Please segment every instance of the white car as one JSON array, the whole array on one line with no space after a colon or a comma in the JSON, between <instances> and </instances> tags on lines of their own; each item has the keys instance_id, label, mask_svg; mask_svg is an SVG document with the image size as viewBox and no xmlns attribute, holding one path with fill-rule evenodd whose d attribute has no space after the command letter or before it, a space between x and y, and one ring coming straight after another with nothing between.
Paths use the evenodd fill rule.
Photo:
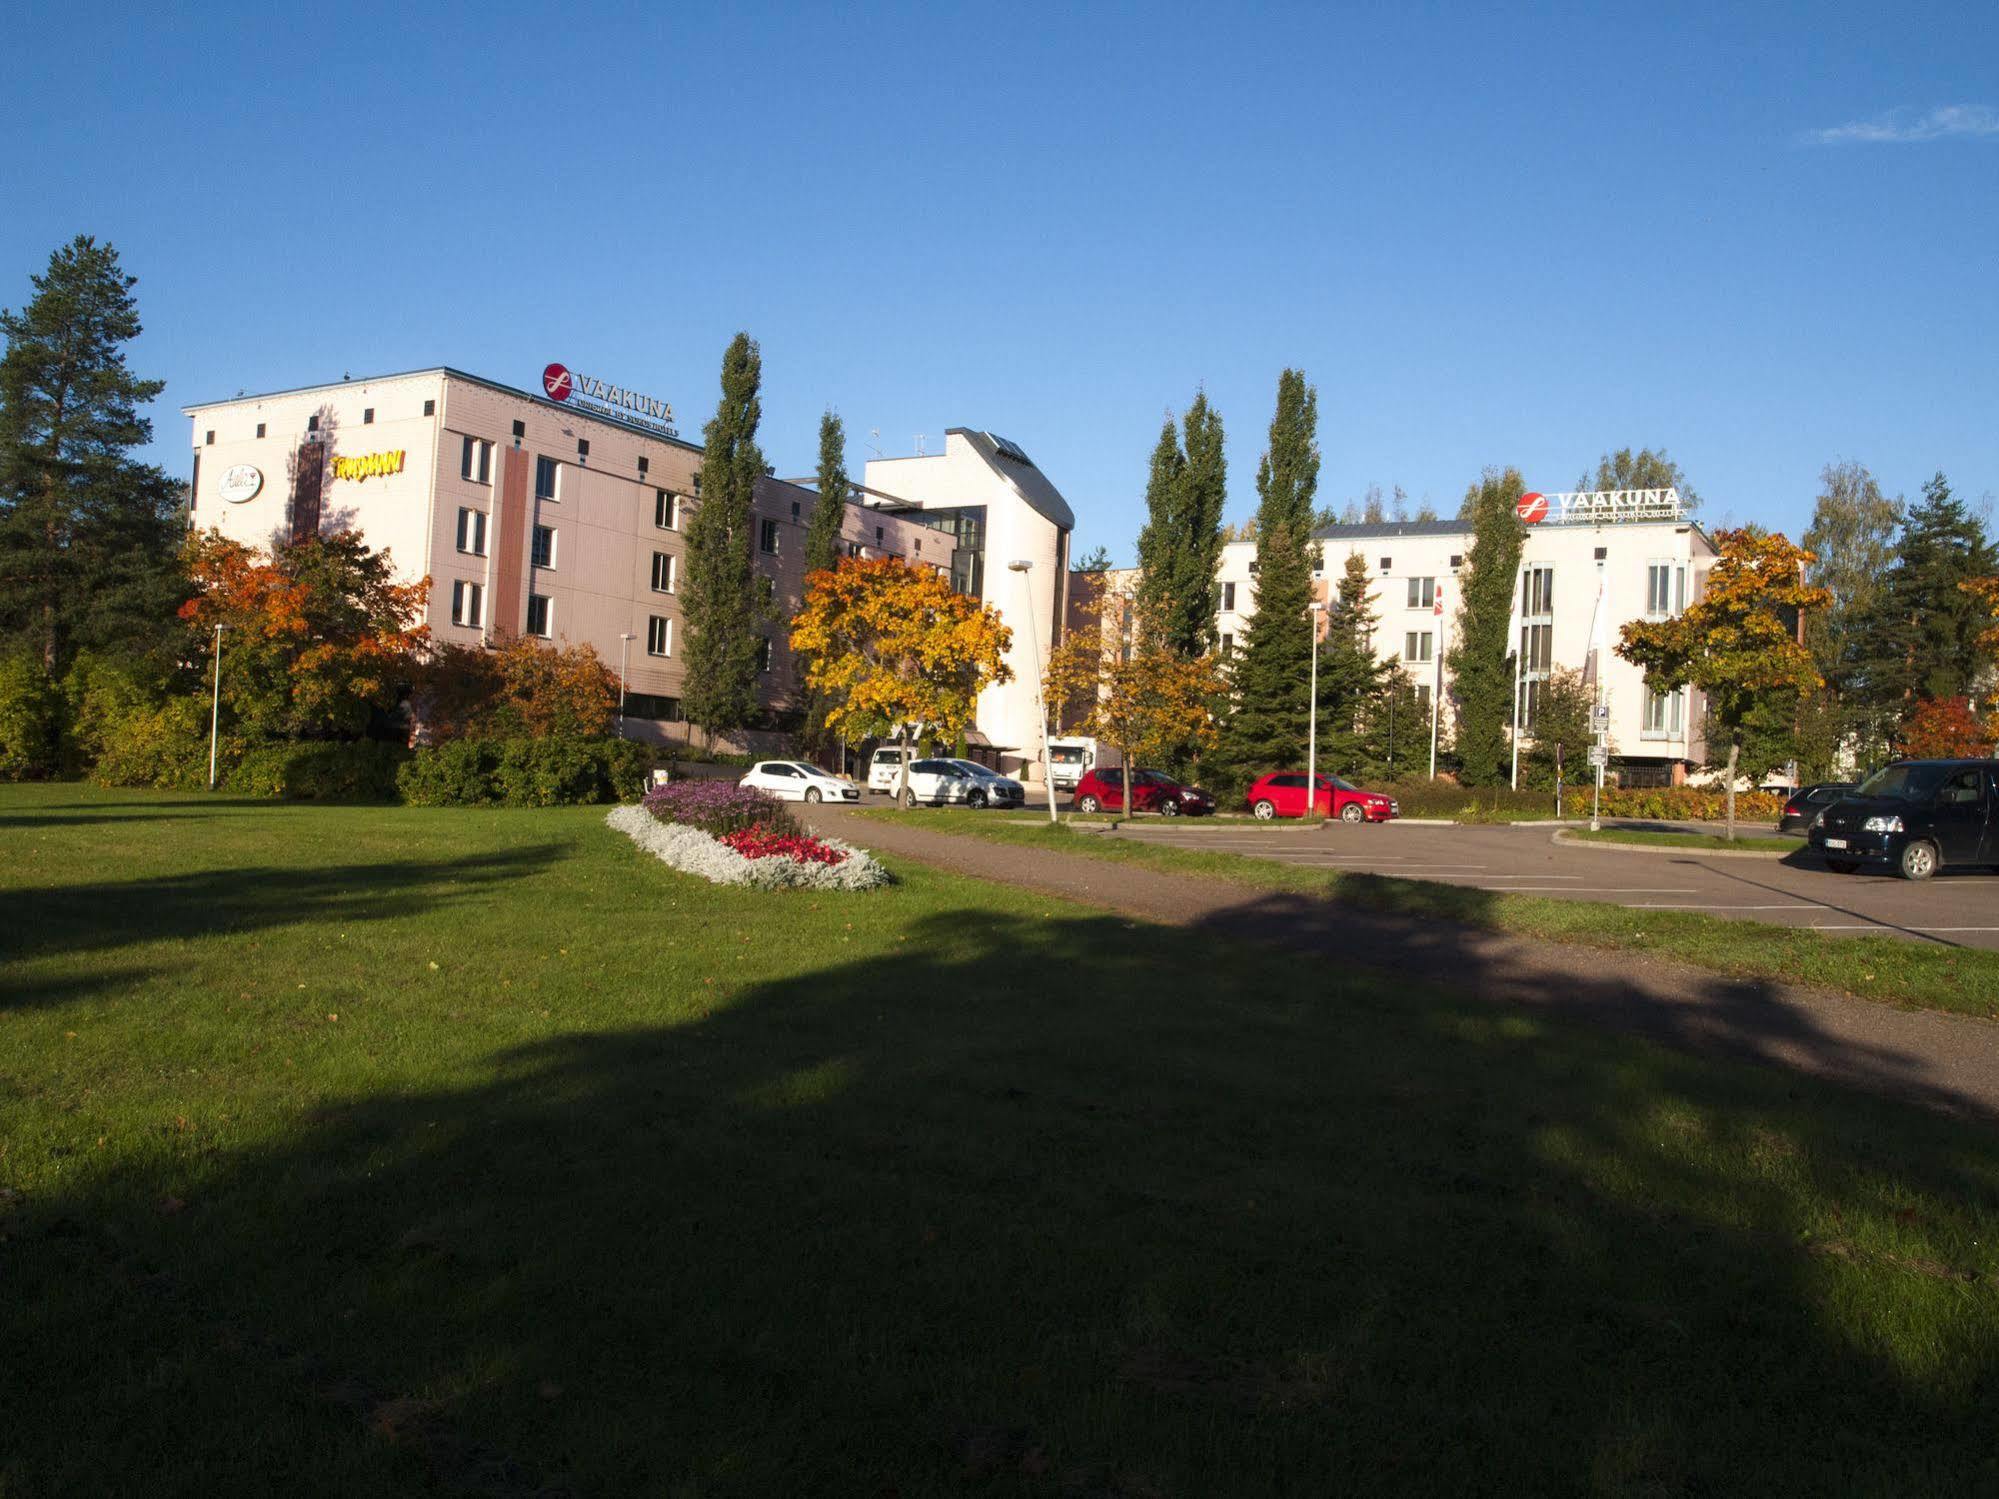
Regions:
<instances>
[{"instance_id":1,"label":"white car","mask_svg":"<svg viewBox=\"0 0 1999 1499\"><path fill-rule=\"evenodd\" d=\"M905 757L914 759L914 752L904 750L897 746L881 746L876 749L871 757L866 777L866 787L871 792L893 793L898 786L902 761Z\"/></svg>"},{"instance_id":2,"label":"white car","mask_svg":"<svg viewBox=\"0 0 1999 1499\"><path fill-rule=\"evenodd\" d=\"M920 805L977 805L970 800L976 794L983 795L981 783L968 775L949 759L917 759L910 762L907 788L902 795L902 805L908 807ZM886 789L893 795L898 787L893 781Z\"/></svg>"},{"instance_id":3,"label":"white car","mask_svg":"<svg viewBox=\"0 0 1999 1499\"><path fill-rule=\"evenodd\" d=\"M859 802L860 789L851 781L803 761L772 760L757 763L738 781L741 787L760 790L784 800L812 803L829 802Z\"/></svg>"},{"instance_id":4,"label":"white car","mask_svg":"<svg viewBox=\"0 0 1999 1499\"><path fill-rule=\"evenodd\" d=\"M1024 787L1019 781L1002 775L990 768L973 761L952 757L945 761L971 778L976 783L966 798L969 806L1018 807L1024 805L1025 798Z\"/></svg>"}]
</instances>

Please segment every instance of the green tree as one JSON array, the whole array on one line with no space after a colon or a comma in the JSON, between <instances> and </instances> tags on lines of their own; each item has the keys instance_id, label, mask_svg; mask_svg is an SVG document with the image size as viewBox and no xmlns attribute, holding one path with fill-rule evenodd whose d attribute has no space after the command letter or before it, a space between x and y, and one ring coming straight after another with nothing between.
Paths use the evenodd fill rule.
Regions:
<instances>
[{"instance_id":1,"label":"green tree","mask_svg":"<svg viewBox=\"0 0 1999 1499\"><path fill-rule=\"evenodd\" d=\"M1978 642L1989 620L1983 608L1961 585L1999 570L1999 561L1978 520L1954 496L1944 475L1940 472L1924 485L1923 498L1910 508L1900 539L1898 560L1888 574L1879 604L1879 617L1869 637L1864 670L1898 701L1898 718L1921 699L1947 699L1969 695L1982 658Z\"/></svg>"},{"instance_id":2,"label":"green tree","mask_svg":"<svg viewBox=\"0 0 1999 1499\"><path fill-rule=\"evenodd\" d=\"M1456 747L1464 781L1470 785L1494 784L1510 769L1510 732L1513 712L1514 674L1509 663L1520 642L1507 639L1525 533L1514 508L1525 489L1520 472L1510 467L1503 470L1489 468L1468 491L1460 514L1470 522L1474 537L1459 579L1459 609L1445 661L1451 675L1451 692L1456 708Z\"/></svg>"},{"instance_id":3,"label":"green tree","mask_svg":"<svg viewBox=\"0 0 1999 1499\"><path fill-rule=\"evenodd\" d=\"M1825 465L1812 521L1803 544L1814 555L1810 580L1827 590L1831 603L1805 617L1806 641L1842 720L1833 737L1856 734L1863 757L1886 746L1892 716L1903 695L1899 671L1882 676L1881 632L1886 583L1896 558L1895 538L1904 516L1901 502L1885 498L1870 471L1855 461ZM1810 704L1812 748L1800 754L1823 770L1824 703Z\"/></svg>"},{"instance_id":4,"label":"green tree","mask_svg":"<svg viewBox=\"0 0 1999 1499\"><path fill-rule=\"evenodd\" d=\"M177 559L184 496L181 487L131 453L151 440L152 426L139 409L162 392L164 382L137 378L127 367L123 347L142 331L130 276L123 272L115 248L81 235L52 254L45 274L31 278L35 294L22 311L0 310L6 349L0 360L0 639L31 648L54 677L80 647L132 652L150 648L164 636L161 625L184 596Z\"/></svg>"},{"instance_id":5,"label":"green tree","mask_svg":"<svg viewBox=\"0 0 1999 1499\"><path fill-rule=\"evenodd\" d=\"M1677 617L1659 621L1633 621L1623 626L1616 654L1644 669L1649 689L1661 693L1691 684L1707 696L1709 745L1719 737L1729 745L1725 771L1728 838L1734 838L1736 784L1746 741L1767 736L1796 706L1801 696L1816 692L1823 682L1808 649L1796 640L1797 611L1825 608L1829 593L1803 581L1810 555L1781 535L1744 529L1716 533L1718 554L1701 597Z\"/></svg>"},{"instance_id":6,"label":"green tree","mask_svg":"<svg viewBox=\"0 0 1999 1499\"><path fill-rule=\"evenodd\" d=\"M1313 626L1307 608L1312 596L1314 506L1320 458L1316 437L1316 393L1299 370L1285 369L1279 379L1276 408L1269 430L1269 447L1260 462L1256 480L1260 503L1255 518L1257 601L1232 672L1234 703L1224 738L1222 758L1239 773L1302 764L1307 738L1308 678Z\"/></svg>"},{"instance_id":7,"label":"green tree","mask_svg":"<svg viewBox=\"0 0 1999 1499\"><path fill-rule=\"evenodd\" d=\"M1376 769L1375 741L1379 718L1386 712L1392 677L1401 674L1398 667L1379 658L1374 641L1378 619L1371 602L1371 582L1364 556L1350 551L1336 593L1326 608L1317 666L1319 716L1318 743L1320 768L1349 775L1366 775Z\"/></svg>"},{"instance_id":8,"label":"green tree","mask_svg":"<svg viewBox=\"0 0 1999 1499\"><path fill-rule=\"evenodd\" d=\"M838 415L829 410L823 414L820 427L820 450L817 474L818 499L815 504L804 543L804 565L807 572L834 567L839 560L842 522L852 487L845 464L845 440L843 423Z\"/></svg>"},{"instance_id":9,"label":"green tree","mask_svg":"<svg viewBox=\"0 0 1999 1499\"><path fill-rule=\"evenodd\" d=\"M1598 491L1671 488L1677 490L1685 512L1690 513L1699 508L1701 501L1678 464L1669 458L1664 448L1656 450L1624 448L1601 456L1593 473L1586 470L1577 483L1577 490Z\"/></svg>"},{"instance_id":10,"label":"green tree","mask_svg":"<svg viewBox=\"0 0 1999 1499\"><path fill-rule=\"evenodd\" d=\"M1110 570L1113 565L1111 555L1105 547L1098 545L1088 553L1072 561L1070 571L1080 573L1096 573Z\"/></svg>"},{"instance_id":11,"label":"green tree","mask_svg":"<svg viewBox=\"0 0 1999 1499\"><path fill-rule=\"evenodd\" d=\"M760 414L761 360L757 344L744 332L730 343L721 366L721 394L716 413L705 427L701 502L687 530L687 577L680 597L688 636L683 704L688 720L701 726L709 740L748 726L757 710L757 675L769 618L752 562L754 486L765 465L756 437Z\"/></svg>"},{"instance_id":12,"label":"green tree","mask_svg":"<svg viewBox=\"0 0 1999 1499\"><path fill-rule=\"evenodd\" d=\"M1136 604L1150 618L1159 620L1165 647L1189 660L1205 654L1213 648L1226 481L1223 424L1203 393L1198 393L1177 431L1170 417L1163 426L1151 459L1147 491L1147 521L1138 543L1140 578Z\"/></svg>"},{"instance_id":13,"label":"green tree","mask_svg":"<svg viewBox=\"0 0 1999 1499\"><path fill-rule=\"evenodd\" d=\"M1586 757L1594 739L1591 722L1594 692L1577 669L1557 667L1541 682L1535 695L1533 721L1524 728L1528 736L1521 758L1523 785L1552 788L1555 784L1558 755L1564 781L1572 785L1590 778Z\"/></svg>"}]
</instances>

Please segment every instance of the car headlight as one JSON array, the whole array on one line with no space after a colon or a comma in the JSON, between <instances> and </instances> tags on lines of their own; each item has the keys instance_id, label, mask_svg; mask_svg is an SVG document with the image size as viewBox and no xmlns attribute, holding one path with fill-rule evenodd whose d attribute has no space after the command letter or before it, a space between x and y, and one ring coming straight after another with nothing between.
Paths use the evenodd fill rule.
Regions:
<instances>
[{"instance_id":1,"label":"car headlight","mask_svg":"<svg viewBox=\"0 0 1999 1499\"><path fill-rule=\"evenodd\" d=\"M1873 816L1866 819L1863 825L1863 831L1874 833L1900 833L1904 831L1904 823L1898 814L1888 816Z\"/></svg>"}]
</instances>

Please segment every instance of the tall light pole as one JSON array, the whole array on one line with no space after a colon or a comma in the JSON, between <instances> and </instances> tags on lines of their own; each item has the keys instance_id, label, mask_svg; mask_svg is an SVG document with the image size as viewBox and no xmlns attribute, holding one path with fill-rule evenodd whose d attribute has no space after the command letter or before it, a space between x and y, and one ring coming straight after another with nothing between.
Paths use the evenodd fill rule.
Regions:
<instances>
[{"instance_id":1,"label":"tall light pole","mask_svg":"<svg viewBox=\"0 0 1999 1499\"><path fill-rule=\"evenodd\" d=\"M1009 570L1021 574L1027 599L1027 615L1031 649L1036 671L1036 697L1040 709L1041 731L1040 759L1051 826L1059 823L1050 763L1048 710L1045 695L1044 669L1040 657L1031 582L1032 560L1016 559L1007 564Z\"/></svg>"},{"instance_id":2,"label":"tall light pole","mask_svg":"<svg viewBox=\"0 0 1999 1499\"><path fill-rule=\"evenodd\" d=\"M637 637L631 632L622 632L620 638L621 642L618 713L617 718L617 737L623 738L626 704L627 682L627 663L629 643Z\"/></svg>"},{"instance_id":3,"label":"tall light pole","mask_svg":"<svg viewBox=\"0 0 1999 1499\"><path fill-rule=\"evenodd\" d=\"M1316 683L1320 617L1326 607L1325 602L1314 600L1307 605L1312 635L1309 708L1308 751L1308 817L1317 807L1316 757L1317 695Z\"/></svg>"},{"instance_id":4,"label":"tall light pole","mask_svg":"<svg viewBox=\"0 0 1999 1499\"><path fill-rule=\"evenodd\" d=\"M222 636L227 626L218 622L214 627L215 636L214 655L214 679L211 718L211 748L208 783L210 791L215 791L217 783L217 757L219 734L219 682Z\"/></svg>"}]
</instances>

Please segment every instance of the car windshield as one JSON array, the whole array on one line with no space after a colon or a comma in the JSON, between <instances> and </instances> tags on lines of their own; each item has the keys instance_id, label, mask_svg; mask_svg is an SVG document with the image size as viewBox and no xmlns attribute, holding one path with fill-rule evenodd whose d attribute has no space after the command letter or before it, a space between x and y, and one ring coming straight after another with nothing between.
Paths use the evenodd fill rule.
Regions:
<instances>
[{"instance_id":1,"label":"car windshield","mask_svg":"<svg viewBox=\"0 0 1999 1499\"><path fill-rule=\"evenodd\" d=\"M1324 776L1323 780L1335 788L1344 791L1359 791L1358 787L1337 776Z\"/></svg>"},{"instance_id":2,"label":"car windshield","mask_svg":"<svg viewBox=\"0 0 1999 1499\"><path fill-rule=\"evenodd\" d=\"M1162 773L1155 770L1139 770L1132 777L1134 784L1153 786L1170 786L1176 783Z\"/></svg>"},{"instance_id":3,"label":"car windshield","mask_svg":"<svg viewBox=\"0 0 1999 1499\"><path fill-rule=\"evenodd\" d=\"M1049 753L1052 763L1075 764L1080 763L1083 757L1083 749L1078 746L1051 746Z\"/></svg>"},{"instance_id":4,"label":"car windshield","mask_svg":"<svg viewBox=\"0 0 1999 1499\"><path fill-rule=\"evenodd\" d=\"M1884 768L1861 784L1857 794L1864 797L1908 801L1924 800L1934 793L1944 776L1946 767L1920 764L1895 764Z\"/></svg>"}]
</instances>

